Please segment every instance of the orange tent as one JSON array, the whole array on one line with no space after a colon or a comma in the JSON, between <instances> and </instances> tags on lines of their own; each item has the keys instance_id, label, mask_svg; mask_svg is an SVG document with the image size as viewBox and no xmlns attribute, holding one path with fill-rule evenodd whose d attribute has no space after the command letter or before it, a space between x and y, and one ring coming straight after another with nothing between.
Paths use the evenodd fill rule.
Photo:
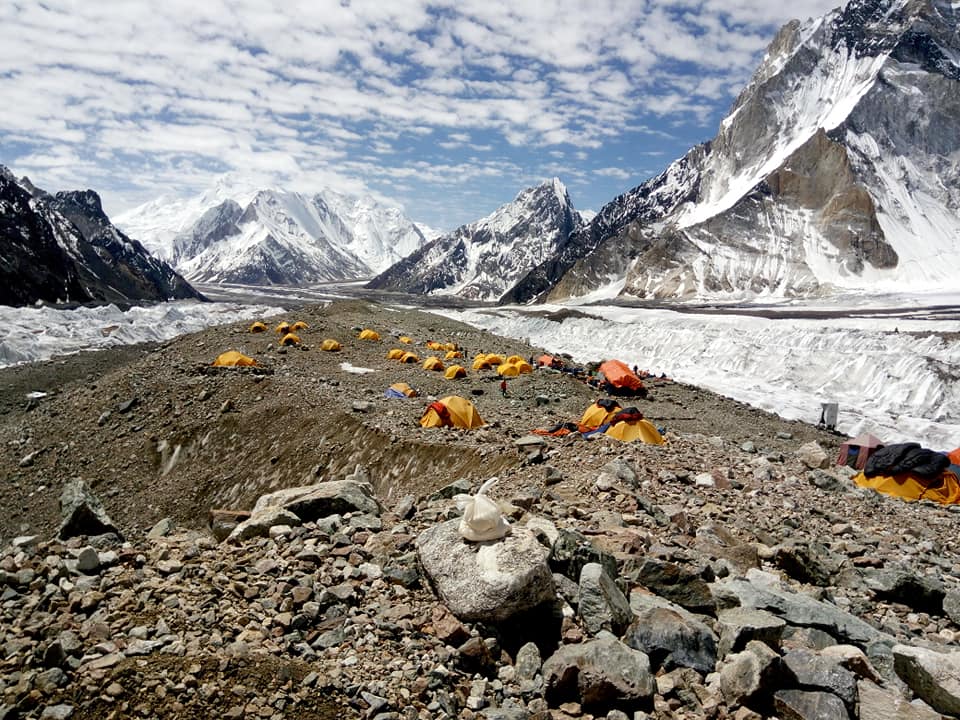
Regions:
<instances>
[{"instance_id":1,"label":"orange tent","mask_svg":"<svg viewBox=\"0 0 960 720\"><path fill-rule=\"evenodd\" d=\"M309 328L308 324L304 321L298 320L291 325L290 330L291 332L295 332Z\"/></svg>"},{"instance_id":2,"label":"orange tent","mask_svg":"<svg viewBox=\"0 0 960 720\"><path fill-rule=\"evenodd\" d=\"M413 343L413 339L407 336L401 336L398 339L400 343L406 344L411 344Z\"/></svg>"},{"instance_id":3,"label":"orange tent","mask_svg":"<svg viewBox=\"0 0 960 720\"><path fill-rule=\"evenodd\" d=\"M218 367L251 366L257 365L257 361L234 350L220 354L211 365Z\"/></svg>"},{"instance_id":4,"label":"orange tent","mask_svg":"<svg viewBox=\"0 0 960 720\"><path fill-rule=\"evenodd\" d=\"M457 396L449 396L430 404L424 413L420 421L421 426L426 428L437 427L455 427L465 429L474 429L485 424L473 404L467 399Z\"/></svg>"},{"instance_id":5,"label":"orange tent","mask_svg":"<svg viewBox=\"0 0 960 720\"><path fill-rule=\"evenodd\" d=\"M380 337L378 333L370 329L364 329L358 335L359 339L375 341L379 341Z\"/></svg>"},{"instance_id":6,"label":"orange tent","mask_svg":"<svg viewBox=\"0 0 960 720\"><path fill-rule=\"evenodd\" d=\"M321 345L321 350L326 351L332 351L334 352L342 350L342 345L337 341L333 339L325 339Z\"/></svg>"},{"instance_id":7,"label":"orange tent","mask_svg":"<svg viewBox=\"0 0 960 720\"><path fill-rule=\"evenodd\" d=\"M449 360L452 359L463 358L463 353L457 350L450 350L445 354L445 359Z\"/></svg>"},{"instance_id":8,"label":"orange tent","mask_svg":"<svg viewBox=\"0 0 960 720\"><path fill-rule=\"evenodd\" d=\"M599 365L599 372L602 373L607 383L615 388L636 391L640 390L644 388L642 381L634 374L626 364L618 360L609 360Z\"/></svg>"},{"instance_id":9,"label":"orange tent","mask_svg":"<svg viewBox=\"0 0 960 720\"><path fill-rule=\"evenodd\" d=\"M444 371L444 366L441 360L436 357L432 356L423 361L423 367L425 370L438 371Z\"/></svg>"},{"instance_id":10,"label":"orange tent","mask_svg":"<svg viewBox=\"0 0 960 720\"><path fill-rule=\"evenodd\" d=\"M536 359L536 364L539 366L551 367L554 360L554 356L543 354Z\"/></svg>"},{"instance_id":11,"label":"orange tent","mask_svg":"<svg viewBox=\"0 0 960 720\"><path fill-rule=\"evenodd\" d=\"M290 330L290 324L286 321L281 321L275 328L275 332L282 335L288 333Z\"/></svg>"},{"instance_id":12,"label":"orange tent","mask_svg":"<svg viewBox=\"0 0 960 720\"><path fill-rule=\"evenodd\" d=\"M451 365L446 370L444 376L447 379L457 379L466 377L467 375L465 368L460 365Z\"/></svg>"},{"instance_id":13,"label":"orange tent","mask_svg":"<svg viewBox=\"0 0 960 720\"><path fill-rule=\"evenodd\" d=\"M960 447L947 453L947 455L951 462L951 464L960 465Z\"/></svg>"},{"instance_id":14,"label":"orange tent","mask_svg":"<svg viewBox=\"0 0 960 720\"><path fill-rule=\"evenodd\" d=\"M300 344L301 340L298 335L292 332L287 332L279 341L279 345L293 345Z\"/></svg>"},{"instance_id":15,"label":"orange tent","mask_svg":"<svg viewBox=\"0 0 960 720\"><path fill-rule=\"evenodd\" d=\"M250 325L248 331L251 333L257 333L266 331L267 327L264 323L260 321L256 321Z\"/></svg>"},{"instance_id":16,"label":"orange tent","mask_svg":"<svg viewBox=\"0 0 960 720\"><path fill-rule=\"evenodd\" d=\"M418 363L419 361L418 356L411 352L407 352L400 358L400 362L405 363Z\"/></svg>"},{"instance_id":17,"label":"orange tent","mask_svg":"<svg viewBox=\"0 0 960 720\"><path fill-rule=\"evenodd\" d=\"M428 341L425 346L429 349L436 351L444 350L444 344L434 341Z\"/></svg>"},{"instance_id":18,"label":"orange tent","mask_svg":"<svg viewBox=\"0 0 960 720\"><path fill-rule=\"evenodd\" d=\"M387 353L386 358L393 360L398 360L402 358L405 353L402 349L397 348L393 348Z\"/></svg>"}]
</instances>

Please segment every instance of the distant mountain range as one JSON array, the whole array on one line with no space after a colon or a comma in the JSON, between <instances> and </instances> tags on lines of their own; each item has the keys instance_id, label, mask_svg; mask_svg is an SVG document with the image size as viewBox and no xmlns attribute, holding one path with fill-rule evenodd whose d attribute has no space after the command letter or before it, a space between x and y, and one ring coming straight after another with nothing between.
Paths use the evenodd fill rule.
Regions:
<instances>
[{"instance_id":1,"label":"distant mountain range","mask_svg":"<svg viewBox=\"0 0 960 720\"><path fill-rule=\"evenodd\" d=\"M224 178L201 196L184 200L161 198L118 216L117 223L161 258L168 260L192 282L253 284L258 285L292 285L339 280L354 280L373 276L417 249L426 240L418 227L398 209L385 206L370 197L357 198L328 190L310 195L279 189L252 188Z\"/></svg>"},{"instance_id":2,"label":"distant mountain range","mask_svg":"<svg viewBox=\"0 0 960 720\"><path fill-rule=\"evenodd\" d=\"M103 212L99 196L91 190L50 194L37 188L25 178L18 180L5 166L0 166L0 304L16 306L43 302L102 302L127 303L203 297L167 264L151 256L142 245L117 229Z\"/></svg>"},{"instance_id":3,"label":"distant mountain range","mask_svg":"<svg viewBox=\"0 0 960 720\"><path fill-rule=\"evenodd\" d=\"M423 294L454 295L468 299L484 301L497 301L536 266L554 257L564 242L583 225L582 217L573 209L566 187L555 178L538 186L524 190L513 201L501 207L485 218L463 226L428 243L372 280L366 287Z\"/></svg>"}]
</instances>

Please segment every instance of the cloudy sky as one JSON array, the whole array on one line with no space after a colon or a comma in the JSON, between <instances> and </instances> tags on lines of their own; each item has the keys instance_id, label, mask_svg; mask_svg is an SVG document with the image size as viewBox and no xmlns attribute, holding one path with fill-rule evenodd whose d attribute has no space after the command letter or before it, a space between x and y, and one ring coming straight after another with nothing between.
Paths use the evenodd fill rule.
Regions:
<instances>
[{"instance_id":1,"label":"cloudy sky","mask_svg":"<svg viewBox=\"0 0 960 720\"><path fill-rule=\"evenodd\" d=\"M411 218L445 230L478 218L514 197L520 189L556 175L566 183L576 208L594 209L658 172L695 143L710 138L779 27L790 19L818 16L840 4L840 0L797 0L784 4L763 0L440 0L292 0L271 4L263 0L116 0L99 2L8 0L0 5L0 161L49 191L90 186L101 193L111 215L161 195L194 195L228 172L301 191L330 186L346 192L369 192L403 206Z\"/></svg>"}]
</instances>

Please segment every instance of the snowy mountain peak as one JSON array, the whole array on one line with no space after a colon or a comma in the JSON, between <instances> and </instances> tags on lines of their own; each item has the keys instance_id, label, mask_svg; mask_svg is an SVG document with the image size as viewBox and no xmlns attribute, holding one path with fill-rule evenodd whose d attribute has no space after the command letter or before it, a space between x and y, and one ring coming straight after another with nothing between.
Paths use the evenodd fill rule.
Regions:
<instances>
[{"instance_id":1,"label":"snowy mountain peak","mask_svg":"<svg viewBox=\"0 0 960 720\"><path fill-rule=\"evenodd\" d=\"M951 288L948 258L960 255L960 16L960 3L949 0L854 0L843 8L806 23L790 22L778 34L711 142L693 149L656 178L612 201L564 249L561 259L531 273L512 296L525 301L549 291L553 301L576 296L608 297L619 293L642 297L731 297L819 295L850 289L874 291Z\"/></svg>"},{"instance_id":2,"label":"snowy mountain peak","mask_svg":"<svg viewBox=\"0 0 960 720\"><path fill-rule=\"evenodd\" d=\"M399 209L388 207L369 196L358 198L327 189L312 195L275 187L265 187L240 174L230 173L218 178L209 189L197 197L165 203L150 202L118 218L120 224L160 256L168 259L191 280L202 282L228 282L252 284L300 284L336 280L353 280L372 276L416 249L424 242L423 235Z\"/></svg>"},{"instance_id":3,"label":"snowy mountain peak","mask_svg":"<svg viewBox=\"0 0 960 720\"><path fill-rule=\"evenodd\" d=\"M513 201L502 206L486 217L437 238L375 278L367 286L372 288L441 295L452 295L475 300L498 300L535 266L552 258L558 250L581 225L581 219L574 209L563 183L555 178L522 190Z\"/></svg>"}]
</instances>

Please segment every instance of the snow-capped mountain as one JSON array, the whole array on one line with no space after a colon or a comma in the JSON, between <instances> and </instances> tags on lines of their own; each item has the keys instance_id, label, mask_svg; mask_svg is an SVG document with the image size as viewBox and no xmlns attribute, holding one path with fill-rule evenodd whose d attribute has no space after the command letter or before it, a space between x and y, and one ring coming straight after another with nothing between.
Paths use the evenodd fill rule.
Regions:
<instances>
[{"instance_id":1,"label":"snow-capped mountain","mask_svg":"<svg viewBox=\"0 0 960 720\"><path fill-rule=\"evenodd\" d=\"M370 197L356 198L329 190L310 195L275 188L262 190L231 178L221 178L212 188L195 198L172 200L167 197L152 201L118 217L117 223L193 281L256 284L293 284L365 278L376 274L418 248L425 240L419 229L398 209L385 206Z\"/></svg>"},{"instance_id":2,"label":"snow-capped mountain","mask_svg":"<svg viewBox=\"0 0 960 720\"><path fill-rule=\"evenodd\" d=\"M158 301L170 299L203 298L167 264L151 256L143 246L118 230L103 211L99 197L93 190L62 192L51 195L35 187L25 178L18 181L7 168L0 166L0 305L25 305L37 302L119 302Z\"/></svg>"},{"instance_id":3,"label":"snow-capped mountain","mask_svg":"<svg viewBox=\"0 0 960 720\"><path fill-rule=\"evenodd\" d=\"M440 236L372 280L366 287L436 295L455 295L466 299L486 301L498 300L532 269L555 255L573 232L579 229L582 221L572 205L565 187L559 179L555 178L538 186L522 190L512 202L502 206L485 218L460 227L448 234Z\"/></svg>"},{"instance_id":4,"label":"snow-capped mountain","mask_svg":"<svg viewBox=\"0 0 960 720\"><path fill-rule=\"evenodd\" d=\"M547 296L554 300L587 295L611 297L618 294L649 298L791 296L823 295L852 289L874 291L950 289L957 286L952 262L960 252L960 3L950 0L853 0L844 8L805 23L791 22L780 31L748 86L742 91L712 142L696 147L658 176L607 205L584 231L572 237L559 260L536 269L513 292L512 299L524 301Z\"/></svg>"}]
</instances>

